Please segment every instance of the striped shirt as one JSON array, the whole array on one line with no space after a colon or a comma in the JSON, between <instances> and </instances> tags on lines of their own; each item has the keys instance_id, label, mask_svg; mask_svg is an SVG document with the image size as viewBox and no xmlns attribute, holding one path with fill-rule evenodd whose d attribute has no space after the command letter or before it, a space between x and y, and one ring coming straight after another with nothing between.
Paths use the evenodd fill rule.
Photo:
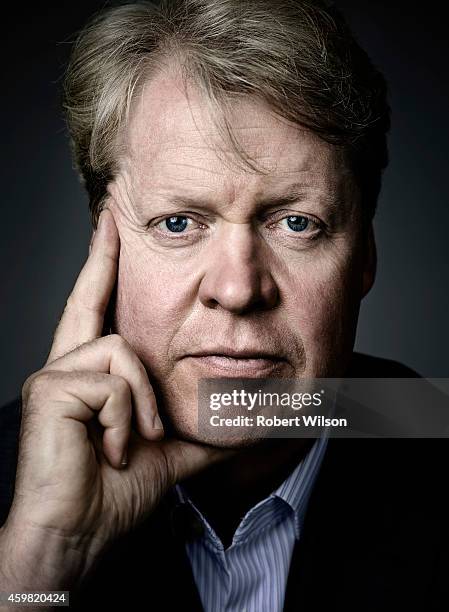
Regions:
<instances>
[{"instance_id":1,"label":"striped shirt","mask_svg":"<svg viewBox=\"0 0 449 612\"><path fill-rule=\"evenodd\" d=\"M179 505L188 505L196 524L196 537L190 537L186 543L186 550L203 607L205 612L282 612L289 568L295 542L299 540L307 503L329 439L325 436L316 440L310 450L279 488L247 512L234 534L231 546L226 549L204 516L187 496L181 484L174 486Z\"/></svg>"}]
</instances>

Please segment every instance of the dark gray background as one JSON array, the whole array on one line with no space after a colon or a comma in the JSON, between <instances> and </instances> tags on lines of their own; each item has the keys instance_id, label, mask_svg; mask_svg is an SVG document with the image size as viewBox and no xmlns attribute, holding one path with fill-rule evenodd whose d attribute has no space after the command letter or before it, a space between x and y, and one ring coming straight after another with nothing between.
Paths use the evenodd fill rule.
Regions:
<instances>
[{"instance_id":1,"label":"dark gray background","mask_svg":"<svg viewBox=\"0 0 449 612\"><path fill-rule=\"evenodd\" d=\"M447 350L449 344L448 249L449 208L447 201L448 86L447 73L448 49L446 21L435 3L417 5L407 2L368 2L342 0L339 4L359 38L389 81L393 111L393 127L390 140L391 162L386 174L375 225L377 237L379 261L377 283L362 304L356 350L401 361L429 377L449 377ZM60 83L73 34L104 2L78 2L63 3L8 6L9 14L3 20L3 56L2 169L1 316L0 404L18 395L24 380L29 374L42 366L48 352L53 332L71 288L87 254L90 232L87 199L73 171L59 103Z\"/></svg>"}]
</instances>

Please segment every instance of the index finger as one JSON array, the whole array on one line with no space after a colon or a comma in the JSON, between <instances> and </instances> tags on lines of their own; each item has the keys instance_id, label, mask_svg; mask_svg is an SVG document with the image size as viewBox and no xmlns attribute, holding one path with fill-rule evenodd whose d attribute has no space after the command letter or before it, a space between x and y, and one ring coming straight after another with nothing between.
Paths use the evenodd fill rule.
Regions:
<instances>
[{"instance_id":1,"label":"index finger","mask_svg":"<svg viewBox=\"0 0 449 612\"><path fill-rule=\"evenodd\" d=\"M117 228L111 211L106 208L100 214L98 226L94 237L90 253L76 281L54 335L52 346L45 365L64 355L78 346L101 336L106 310L116 281L119 255L120 242Z\"/></svg>"}]
</instances>

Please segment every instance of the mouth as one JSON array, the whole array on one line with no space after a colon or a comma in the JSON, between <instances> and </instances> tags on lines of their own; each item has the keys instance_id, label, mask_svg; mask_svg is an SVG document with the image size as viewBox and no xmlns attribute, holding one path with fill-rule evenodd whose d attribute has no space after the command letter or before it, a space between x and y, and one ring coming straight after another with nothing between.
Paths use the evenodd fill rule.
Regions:
<instances>
[{"instance_id":1,"label":"mouth","mask_svg":"<svg viewBox=\"0 0 449 612\"><path fill-rule=\"evenodd\" d=\"M226 376L231 378L248 377L267 377L275 375L285 368L288 364L287 360L277 355L256 351L247 350L237 351L229 349L223 350L217 350L201 352L193 354L189 354L184 357L195 367L201 370L206 376L215 377Z\"/></svg>"}]
</instances>

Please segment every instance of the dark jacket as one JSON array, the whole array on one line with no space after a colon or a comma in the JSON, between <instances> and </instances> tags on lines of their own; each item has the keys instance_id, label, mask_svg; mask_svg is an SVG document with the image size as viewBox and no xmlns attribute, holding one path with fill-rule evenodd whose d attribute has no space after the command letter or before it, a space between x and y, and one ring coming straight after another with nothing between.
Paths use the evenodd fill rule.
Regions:
<instances>
[{"instance_id":1,"label":"dark jacket","mask_svg":"<svg viewBox=\"0 0 449 612\"><path fill-rule=\"evenodd\" d=\"M448 468L448 442L444 439L330 439L310 500L301 537L295 547L289 573L284 611L308 612L319 609L373 611L396 610L449 610L449 506L446 494ZM115 542L99 560L83 588L77 593L71 593L71 610L116 609L159 611L166 610L202 611L201 605L179 530L167 497L147 520L133 531ZM13 495L21 405L18 400L0 408L0 525L6 519ZM396 362L355 353L348 377L418 377L415 372Z\"/></svg>"}]
</instances>

